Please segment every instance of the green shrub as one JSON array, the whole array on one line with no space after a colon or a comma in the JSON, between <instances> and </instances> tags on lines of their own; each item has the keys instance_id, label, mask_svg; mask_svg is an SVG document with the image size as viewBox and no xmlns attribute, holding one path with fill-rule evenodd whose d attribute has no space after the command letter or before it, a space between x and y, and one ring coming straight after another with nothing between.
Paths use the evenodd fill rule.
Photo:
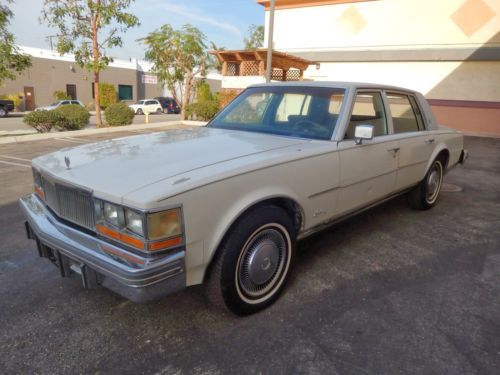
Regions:
<instances>
[{"instance_id":1,"label":"green shrub","mask_svg":"<svg viewBox=\"0 0 500 375\"><path fill-rule=\"evenodd\" d=\"M214 100L209 101L197 102L191 104L186 107L186 113L189 118L194 118L198 120L208 121L208 120L212 119L219 110L219 105L218 101Z\"/></svg>"},{"instance_id":2,"label":"green shrub","mask_svg":"<svg viewBox=\"0 0 500 375\"><path fill-rule=\"evenodd\" d=\"M203 102L209 101L213 101L214 100L214 96L211 92L209 84L205 82L202 81L197 84L196 101L200 103Z\"/></svg>"},{"instance_id":3,"label":"green shrub","mask_svg":"<svg viewBox=\"0 0 500 375\"><path fill-rule=\"evenodd\" d=\"M118 126L127 125L131 124L134 117L134 111L127 106L126 104L122 103L115 103L106 108L105 113L105 119L109 126Z\"/></svg>"},{"instance_id":4,"label":"green shrub","mask_svg":"<svg viewBox=\"0 0 500 375\"><path fill-rule=\"evenodd\" d=\"M116 90L113 84L103 83L99 83L100 106L103 109L105 109L111 105L117 102L117 97Z\"/></svg>"},{"instance_id":5,"label":"green shrub","mask_svg":"<svg viewBox=\"0 0 500 375\"><path fill-rule=\"evenodd\" d=\"M50 132L52 128L61 124L65 121L64 116L60 113L53 110L51 111L43 111L34 111L24 116L23 122L28 125L33 127L37 132L42 133Z\"/></svg>"},{"instance_id":6,"label":"green shrub","mask_svg":"<svg viewBox=\"0 0 500 375\"><path fill-rule=\"evenodd\" d=\"M63 117L64 121L58 123L56 126L59 130L79 130L89 123L90 114L85 108L79 105L63 105L52 111L58 113Z\"/></svg>"},{"instance_id":7,"label":"green shrub","mask_svg":"<svg viewBox=\"0 0 500 375\"><path fill-rule=\"evenodd\" d=\"M53 96L56 101L66 100L70 100L72 98L64 91L60 90L56 90L55 92L54 90Z\"/></svg>"}]
</instances>

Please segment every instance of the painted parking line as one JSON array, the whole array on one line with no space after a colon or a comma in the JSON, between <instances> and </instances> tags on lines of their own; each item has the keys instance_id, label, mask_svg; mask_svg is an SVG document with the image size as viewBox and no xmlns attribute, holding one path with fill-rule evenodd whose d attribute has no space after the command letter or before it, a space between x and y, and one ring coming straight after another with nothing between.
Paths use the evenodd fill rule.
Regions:
<instances>
[{"instance_id":1,"label":"painted parking line","mask_svg":"<svg viewBox=\"0 0 500 375\"><path fill-rule=\"evenodd\" d=\"M14 162L10 162L2 160L0 160L1 165L2 164L18 166L26 168L31 168L31 165L22 164Z\"/></svg>"},{"instance_id":2,"label":"painted parking line","mask_svg":"<svg viewBox=\"0 0 500 375\"><path fill-rule=\"evenodd\" d=\"M1 155L0 153L0 158L4 158L16 160L30 162L31 164L31 159L26 159L12 156L6 155Z\"/></svg>"}]
</instances>

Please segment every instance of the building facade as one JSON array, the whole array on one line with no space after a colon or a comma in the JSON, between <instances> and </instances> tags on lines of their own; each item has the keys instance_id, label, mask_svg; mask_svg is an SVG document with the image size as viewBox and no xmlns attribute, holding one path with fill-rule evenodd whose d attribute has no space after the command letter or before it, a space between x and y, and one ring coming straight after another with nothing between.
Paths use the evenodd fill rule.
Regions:
<instances>
[{"instance_id":1,"label":"building facade","mask_svg":"<svg viewBox=\"0 0 500 375\"><path fill-rule=\"evenodd\" d=\"M422 92L430 102L441 124L472 134L500 136L500 1L495 0L276 0L273 44L275 49L320 63L309 67L304 74L304 79L339 81L353 81L388 84L410 88ZM266 8L266 46L269 15L269 0L256 0Z\"/></svg>"},{"instance_id":2,"label":"building facade","mask_svg":"<svg viewBox=\"0 0 500 375\"><path fill-rule=\"evenodd\" d=\"M22 52L32 57L32 66L13 80L5 82L4 86L0 87L0 94L14 93L19 95L23 98L20 110L32 110L38 107L48 105L55 101L54 91L64 91L74 99L79 100L85 105L92 104L94 95L93 80L93 74L81 68L76 64L72 55L60 55L56 52L49 50L27 47L19 47ZM130 61L120 60L114 60L100 75L100 81L114 85L117 93L117 99L127 102L134 102L140 99L156 97L164 94L163 85L158 82L157 77L148 72L151 66L148 62L132 59Z\"/></svg>"}]
</instances>

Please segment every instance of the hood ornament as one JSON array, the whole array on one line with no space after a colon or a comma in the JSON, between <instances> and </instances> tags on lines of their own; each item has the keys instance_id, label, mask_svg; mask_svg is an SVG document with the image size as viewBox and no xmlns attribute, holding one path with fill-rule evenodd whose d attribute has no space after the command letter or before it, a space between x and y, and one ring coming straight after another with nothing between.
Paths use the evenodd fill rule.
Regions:
<instances>
[{"instance_id":1,"label":"hood ornament","mask_svg":"<svg viewBox=\"0 0 500 375\"><path fill-rule=\"evenodd\" d=\"M65 156L64 159L66 166L66 167L69 171L70 167L70 158L67 156Z\"/></svg>"}]
</instances>

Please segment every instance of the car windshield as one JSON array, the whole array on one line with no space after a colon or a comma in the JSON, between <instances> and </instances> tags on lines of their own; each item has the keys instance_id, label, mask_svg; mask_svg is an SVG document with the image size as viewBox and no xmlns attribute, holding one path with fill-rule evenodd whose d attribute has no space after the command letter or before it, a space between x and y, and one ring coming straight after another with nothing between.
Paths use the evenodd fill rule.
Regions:
<instances>
[{"instance_id":1,"label":"car windshield","mask_svg":"<svg viewBox=\"0 0 500 375\"><path fill-rule=\"evenodd\" d=\"M214 128L249 131L313 139L329 140L333 134L344 98L345 89L336 88L292 86L265 86L248 88L215 117L207 126Z\"/></svg>"},{"instance_id":2,"label":"car windshield","mask_svg":"<svg viewBox=\"0 0 500 375\"><path fill-rule=\"evenodd\" d=\"M140 100L135 103L137 104L144 104L145 101L144 100Z\"/></svg>"},{"instance_id":3,"label":"car windshield","mask_svg":"<svg viewBox=\"0 0 500 375\"><path fill-rule=\"evenodd\" d=\"M53 102L55 103L50 104L50 106L56 106L60 104L62 102L59 101L57 102Z\"/></svg>"}]
</instances>

